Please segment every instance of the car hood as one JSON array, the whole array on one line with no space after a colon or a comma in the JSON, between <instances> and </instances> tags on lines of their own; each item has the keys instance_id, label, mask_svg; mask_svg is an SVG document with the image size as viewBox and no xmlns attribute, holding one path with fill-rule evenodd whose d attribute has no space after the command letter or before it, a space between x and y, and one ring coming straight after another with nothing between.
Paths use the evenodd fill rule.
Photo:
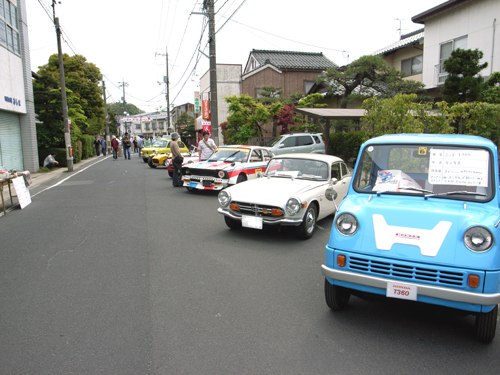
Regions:
<instances>
[{"instance_id":1,"label":"car hood","mask_svg":"<svg viewBox=\"0 0 500 375\"><path fill-rule=\"evenodd\" d=\"M434 198L382 195L355 194L346 196L340 207L338 215L344 212L349 212L358 218L359 228L353 236L343 236L333 226L328 244L330 247L375 256L456 267L473 268L481 268L490 263L492 269L500 269L500 254L494 248L484 253L478 254L467 249L463 240L464 233L469 227L478 225L486 227L498 241L500 234L500 228L493 227L500 219L498 208L482 203Z\"/></svg>"},{"instance_id":2,"label":"car hood","mask_svg":"<svg viewBox=\"0 0 500 375\"><path fill-rule=\"evenodd\" d=\"M204 162L192 163L194 164L189 164L189 168L201 169L214 170L225 170L230 168L232 163L228 162L219 161L215 162L203 161ZM236 165L239 164L237 161Z\"/></svg>"},{"instance_id":3,"label":"car hood","mask_svg":"<svg viewBox=\"0 0 500 375\"><path fill-rule=\"evenodd\" d=\"M270 177L272 178L262 177L235 185L226 189L231 195L231 199L235 201L246 202L258 204L266 204L285 207L284 206L291 196L298 197L309 190L325 184L325 190L328 185L328 181L316 181L297 179Z\"/></svg>"}]
</instances>

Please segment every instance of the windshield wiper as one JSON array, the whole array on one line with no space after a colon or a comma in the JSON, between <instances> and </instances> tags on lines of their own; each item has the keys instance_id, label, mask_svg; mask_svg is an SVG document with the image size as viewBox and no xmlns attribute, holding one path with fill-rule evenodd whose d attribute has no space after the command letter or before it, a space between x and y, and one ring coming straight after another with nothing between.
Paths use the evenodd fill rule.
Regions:
<instances>
[{"instance_id":1,"label":"windshield wiper","mask_svg":"<svg viewBox=\"0 0 500 375\"><path fill-rule=\"evenodd\" d=\"M237 151L235 152L224 159L220 161L222 161L225 162L226 160L232 157L241 151Z\"/></svg>"},{"instance_id":2,"label":"windshield wiper","mask_svg":"<svg viewBox=\"0 0 500 375\"><path fill-rule=\"evenodd\" d=\"M428 193L432 194L433 192L429 190L421 189L412 187L408 187L406 188L399 188L400 191L393 191L389 190L383 191L379 191L376 193L378 197L379 196L382 194L389 193L399 193L403 192L400 190L418 191L416 192ZM427 197L426 195L425 197Z\"/></svg>"},{"instance_id":3,"label":"windshield wiper","mask_svg":"<svg viewBox=\"0 0 500 375\"><path fill-rule=\"evenodd\" d=\"M438 193L434 194L430 194L425 196L426 199L430 197L440 196L455 195L464 195L481 196L485 197L486 195L487 194L471 192L467 191L454 191L452 192Z\"/></svg>"}]
</instances>

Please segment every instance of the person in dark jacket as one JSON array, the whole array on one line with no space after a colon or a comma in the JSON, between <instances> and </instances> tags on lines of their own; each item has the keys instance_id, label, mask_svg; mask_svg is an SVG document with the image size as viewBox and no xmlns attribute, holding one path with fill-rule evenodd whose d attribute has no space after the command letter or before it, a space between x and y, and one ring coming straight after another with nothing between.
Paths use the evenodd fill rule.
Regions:
<instances>
[{"instance_id":1,"label":"person in dark jacket","mask_svg":"<svg viewBox=\"0 0 500 375\"><path fill-rule=\"evenodd\" d=\"M113 134L111 143L113 152L113 161L118 159L118 151L119 143L115 136Z\"/></svg>"},{"instance_id":2,"label":"person in dark jacket","mask_svg":"<svg viewBox=\"0 0 500 375\"><path fill-rule=\"evenodd\" d=\"M106 156L107 148L107 143L105 139L103 139L101 140L101 144L102 152L103 156Z\"/></svg>"},{"instance_id":3,"label":"person in dark jacket","mask_svg":"<svg viewBox=\"0 0 500 375\"><path fill-rule=\"evenodd\" d=\"M95 137L94 146L96 154L96 156L100 156L101 143L97 136Z\"/></svg>"}]
</instances>

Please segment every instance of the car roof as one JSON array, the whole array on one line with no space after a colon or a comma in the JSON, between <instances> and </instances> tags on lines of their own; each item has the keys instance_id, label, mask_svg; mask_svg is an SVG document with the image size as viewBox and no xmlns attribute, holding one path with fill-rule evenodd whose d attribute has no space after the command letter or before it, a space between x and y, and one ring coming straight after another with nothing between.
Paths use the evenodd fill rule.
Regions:
<instances>
[{"instance_id":1,"label":"car roof","mask_svg":"<svg viewBox=\"0 0 500 375\"><path fill-rule=\"evenodd\" d=\"M457 134L408 134L402 133L404 134L397 134L385 135L370 139L365 144L369 144L402 143L409 144L427 143L442 144L448 143L452 144L473 145L477 146L490 147L494 146L493 142L485 138L476 136Z\"/></svg>"},{"instance_id":2,"label":"car roof","mask_svg":"<svg viewBox=\"0 0 500 375\"><path fill-rule=\"evenodd\" d=\"M333 162L342 161L344 160L340 158L332 155L323 154L301 153L294 153L292 154L281 154L274 157L273 159L285 158L302 159L308 159L318 161L322 161L331 163Z\"/></svg>"},{"instance_id":3,"label":"car roof","mask_svg":"<svg viewBox=\"0 0 500 375\"><path fill-rule=\"evenodd\" d=\"M267 148L262 146L248 145L221 145L223 146L219 146L219 148L241 148L245 149L250 148L256 148L267 149Z\"/></svg>"}]
</instances>

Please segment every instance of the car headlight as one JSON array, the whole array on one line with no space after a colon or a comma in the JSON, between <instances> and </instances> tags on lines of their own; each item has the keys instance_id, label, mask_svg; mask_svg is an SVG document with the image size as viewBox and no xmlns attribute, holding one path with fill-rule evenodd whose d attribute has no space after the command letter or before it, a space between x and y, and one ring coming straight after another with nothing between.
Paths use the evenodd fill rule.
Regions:
<instances>
[{"instance_id":1,"label":"car headlight","mask_svg":"<svg viewBox=\"0 0 500 375\"><path fill-rule=\"evenodd\" d=\"M346 236L350 236L356 233L359 227L359 224L355 216L349 213L343 213L338 215L335 219L335 224L336 228L341 234Z\"/></svg>"},{"instance_id":2,"label":"car headlight","mask_svg":"<svg viewBox=\"0 0 500 375\"><path fill-rule=\"evenodd\" d=\"M286 206L286 213L287 211L288 215L293 216L297 214L300 210L302 205L298 198L291 198L287 201Z\"/></svg>"},{"instance_id":3,"label":"car headlight","mask_svg":"<svg viewBox=\"0 0 500 375\"><path fill-rule=\"evenodd\" d=\"M222 171L218 171L218 173L217 173L219 178L223 178L225 174L224 171L220 170Z\"/></svg>"},{"instance_id":4,"label":"car headlight","mask_svg":"<svg viewBox=\"0 0 500 375\"><path fill-rule=\"evenodd\" d=\"M484 227L478 226L474 226L467 229L464 234L463 240L466 247L470 250L474 252L483 252L487 251L492 248L494 240L492 233Z\"/></svg>"},{"instance_id":5,"label":"car headlight","mask_svg":"<svg viewBox=\"0 0 500 375\"><path fill-rule=\"evenodd\" d=\"M229 204L231 200L231 196L230 193L222 189L218 195L218 198L219 202L222 207L227 207Z\"/></svg>"}]
</instances>

